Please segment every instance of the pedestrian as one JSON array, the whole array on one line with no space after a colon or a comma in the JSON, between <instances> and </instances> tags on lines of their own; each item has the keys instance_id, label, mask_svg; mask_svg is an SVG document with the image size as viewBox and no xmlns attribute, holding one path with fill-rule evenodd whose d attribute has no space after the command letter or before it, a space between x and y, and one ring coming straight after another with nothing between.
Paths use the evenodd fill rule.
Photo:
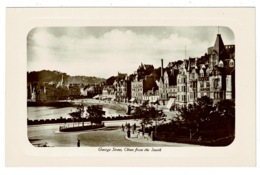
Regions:
<instances>
[{"instance_id":1,"label":"pedestrian","mask_svg":"<svg viewBox=\"0 0 260 175\"><path fill-rule=\"evenodd\" d=\"M154 134L152 130L151 132L150 137L153 142L154 140Z\"/></svg>"},{"instance_id":2,"label":"pedestrian","mask_svg":"<svg viewBox=\"0 0 260 175\"><path fill-rule=\"evenodd\" d=\"M127 131L127 137L130 138L131 136L129 128Z\"/></svg>"},{"instance_id":3,"label":"pedestrian","mask_svg":"<svg viewBox=\"0 0 260 175\"><path fill-rule=\"evenodd\" d=\"M134 123L133 128L134 132L136 129L136 124Z\"/></svg>"},{"instance_id":4,"label":"pedestrian","mask_svg":"<svg viewBox=\"0 0 260 175\"><path fill-rule=\"evenodd\" d=\"M80 140L78 139L77 143L77 147L80 147Z\"/></svg>"},{"instance_id":5,"label":"pedestrian","mask_svg":"<svg viewBox=\"0 0 260 175\"><path fill-rule=\"evenodd\" d=\"M124 125L122 123L122 131L124 131Z\"/></svg>"}]
</instances>

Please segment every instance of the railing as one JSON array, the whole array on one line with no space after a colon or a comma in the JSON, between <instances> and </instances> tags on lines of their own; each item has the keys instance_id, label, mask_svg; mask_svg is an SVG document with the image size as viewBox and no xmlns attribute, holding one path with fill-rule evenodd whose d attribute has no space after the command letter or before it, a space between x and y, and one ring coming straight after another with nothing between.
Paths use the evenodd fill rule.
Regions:
<instances>
[{"instance_id":1,"label":"railing","mask_svg":"<svg viewBox=\"0 0 260 175\"><path fill-rule=\"evenodd\" d=\"M31 120L27 119L27 124L30 125L48 124L63 123L79 123L85 121L83 122L88 122L90 121L86 118L81 119L77 120L73 120L72 118L64 118L60 117L62 118L52 119L45 119L35 120ZM102 121L121 120L133 119L133 116L129 115L126 115L124 116L119 115L117 116L112 116L104 117L103 116Z\"/></svg>"}]
</instances>

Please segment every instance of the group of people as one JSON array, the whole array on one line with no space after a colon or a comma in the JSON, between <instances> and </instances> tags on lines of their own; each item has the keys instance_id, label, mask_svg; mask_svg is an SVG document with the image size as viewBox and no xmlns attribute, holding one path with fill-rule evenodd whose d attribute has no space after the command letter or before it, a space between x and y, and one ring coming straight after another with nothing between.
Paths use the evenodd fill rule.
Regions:
<instances>
[{"instance_id":1,"label":"group of people","mask_svg":"<svg viewBox=\"0 0 260 175\"><path fill-rule=\"evenodd\" d=\"M131 126L130 123L125 122L127 123L124 124L126 125L122 124L122 131L125 131L125 128L128 132L129 131L131 130ZM132 126L132 127L133 135L136 130L136 126L135 122Z\"/></svg>"}]
</instances>

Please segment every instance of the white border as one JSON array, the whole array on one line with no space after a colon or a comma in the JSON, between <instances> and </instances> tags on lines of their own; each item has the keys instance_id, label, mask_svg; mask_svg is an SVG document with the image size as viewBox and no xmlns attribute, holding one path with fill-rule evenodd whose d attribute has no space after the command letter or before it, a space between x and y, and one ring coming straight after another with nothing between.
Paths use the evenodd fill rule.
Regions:
<instances>
[{"instance_id":1,"label":"white border","mask_svg":"<svg viewBox=\"0 0 260 175\"><path fill-rule=\"evenodd\" d=\"M209 9L203 8L190 9L178 8L164 8L160 9L156 8L115 8L111 9L99 8L86 9L82 8L78 9L62 9L52 8L50 9L20 8L7 9L7 66L8 75L6 99L9 109L6 118L6 151L9 165L40 166L44 165L49 166L55 165L58 166L99 166L98 161L107 161L102 165L111 166L127 166L130 164L137 166L211 166L254 166L255 143L254 122L255 124L254 111L255 107L252 101L255 97L254 66L255 62L254 45L254 23L248 19L254 19L254 9L214 8ZM92 147L87 149L69 148L45 148L40 149L32 146L28 141L27 137L26 112L26 93L27 47L26 40L29 32L35 27L54 26L206 26L227 26L234 32L236 43L236 95L236 136L234 142L230 145L226 147L205 147L173 148L165 147L161 153L149 153L111 152L109 153L99 152L97 147ZM50 159L57 160L53 162L47 161ZM247 152L243 151L244 148L248 148ZM12 140L16 140L17 144L14 144ZM12 110L14 106L17 110ZM149 161L145 160L149 157ZM108 160L113 159L113 162Z\"/></svg>"},{"instance_id":2,"label":"white border","mask_svg":"<svg viewBox=\"0 0 260 175\"><path fill-rule=\"evenodd\" d=\"M150 0L150 4L140 4L140 1L129 3L129 5L123 4L123 6L144 6L148 7L153 6L178 6L178 5L187 7L188 6L207 6L205 7L219 6L223 7L230 6L234 6L238 7L245 6L253 6L257 7L259 5L256 0L255 1L241 0L233 0L225 1L227 0L213 1L215 2L205 0L197 1L191 0L192 4L187 4L186 1L180 1L176 0L170 2L167 0L163 2L161 0L159 4L154 5ZM68 6L68 0L63 1L53 0L51 1L52 5L50 5L48 1L37 1L23 0L19 1L11 0L13 1L8 0L1 3L0 8L0 33L1 43L0 52L1 58L5 58L5 8L10 6L27 7L25 6L34 7L53 6L57 7L64 6ZM219 169L215 168L208 171L202 168L195 168L188 169L184 168L174 169L160 169L159 172L157 168L152 170L156 173L168 173L174 171L174 173L183 174L207 174L210 172L212 174L239 174L237 173L246 174L256 174L259 168L259 166L256 168L238 168L240 169L232 168ZM111 0L101 3L100 3L95 0L85 1L85 6L118 6L122 1L118 0L113 1L108 5L105 4L112 1ZM5 70L5 59L0 59L1 63L1 83L0 89L1 97L4 97L5 92L4 88ZM8 169L4 169L5 174L25 172L29 174L34 174L35 169ZM141 169L136 170L136 169L129 168L125 171L125 170L113 168L114 173L118 174L123 172L128 172L132 174L137 172L141 173L147 173L147 170ZM58 169L46 169L42 169L38 174L46 174L51 172L58 173L61 171ZM79 173L82 169L71 169L61 172L67 174L73 172ZM4 98L1 98L1 113L4 117ZM259 87L259 71L257 68L257 87ZM79 1L72 1L74 2L73 6L81 6L80 3L76 3ZM259 129L257 129L257 139L257 143L259 143ZM257 43L256 47L258 48L259 35L256 33ZM1 125L4 129L4 118L2 116ZM1 156L1 163L4 167L4 158L5 157ZM4 139L4 132L0 133L1 140ZM1 144L2 151L2 155L4 155L4 151L3 144ZM98 171L106 173L106 168ZM259 61L256 61L256 66L259 67ZM256 11L256 16L259 17L259 13L260 12ZM259 95L257 92L257 102L259 99ZM259 150L256 155L259 159ZM259 116L259 110L257 110L257 116ZM259 127L259 122L257 122L257 128ZM92 1L92 5L87 4L90 2L91 3ZM258 21L256 28L260 28L258 26Z\"/></svg>"}]
</instances>

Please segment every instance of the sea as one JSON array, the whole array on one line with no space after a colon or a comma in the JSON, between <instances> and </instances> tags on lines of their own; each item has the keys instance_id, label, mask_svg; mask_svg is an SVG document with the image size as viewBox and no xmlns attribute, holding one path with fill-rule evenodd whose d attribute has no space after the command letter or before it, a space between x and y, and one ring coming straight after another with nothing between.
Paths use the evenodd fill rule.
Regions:
<instances>
[{"instance_id":1,"label":"sea","mask_svg":"<svg viewBox=\"0 0 260 175\"><path fill-rule=\"evenodd\" d=\"M42 106L38 106L36 107L27 107L27 118L30 120L50 119L65 118L70 118L72 117L68 114L77 110L76 109L75 107L65 107L61 108L53 107ZM122 115L126 114L121 111L116 111L118 110L103 107L103 111L105 111L105 117L115 116ZM86 108L85 109L86 111Z\"/></svg>"}]
</instances>

